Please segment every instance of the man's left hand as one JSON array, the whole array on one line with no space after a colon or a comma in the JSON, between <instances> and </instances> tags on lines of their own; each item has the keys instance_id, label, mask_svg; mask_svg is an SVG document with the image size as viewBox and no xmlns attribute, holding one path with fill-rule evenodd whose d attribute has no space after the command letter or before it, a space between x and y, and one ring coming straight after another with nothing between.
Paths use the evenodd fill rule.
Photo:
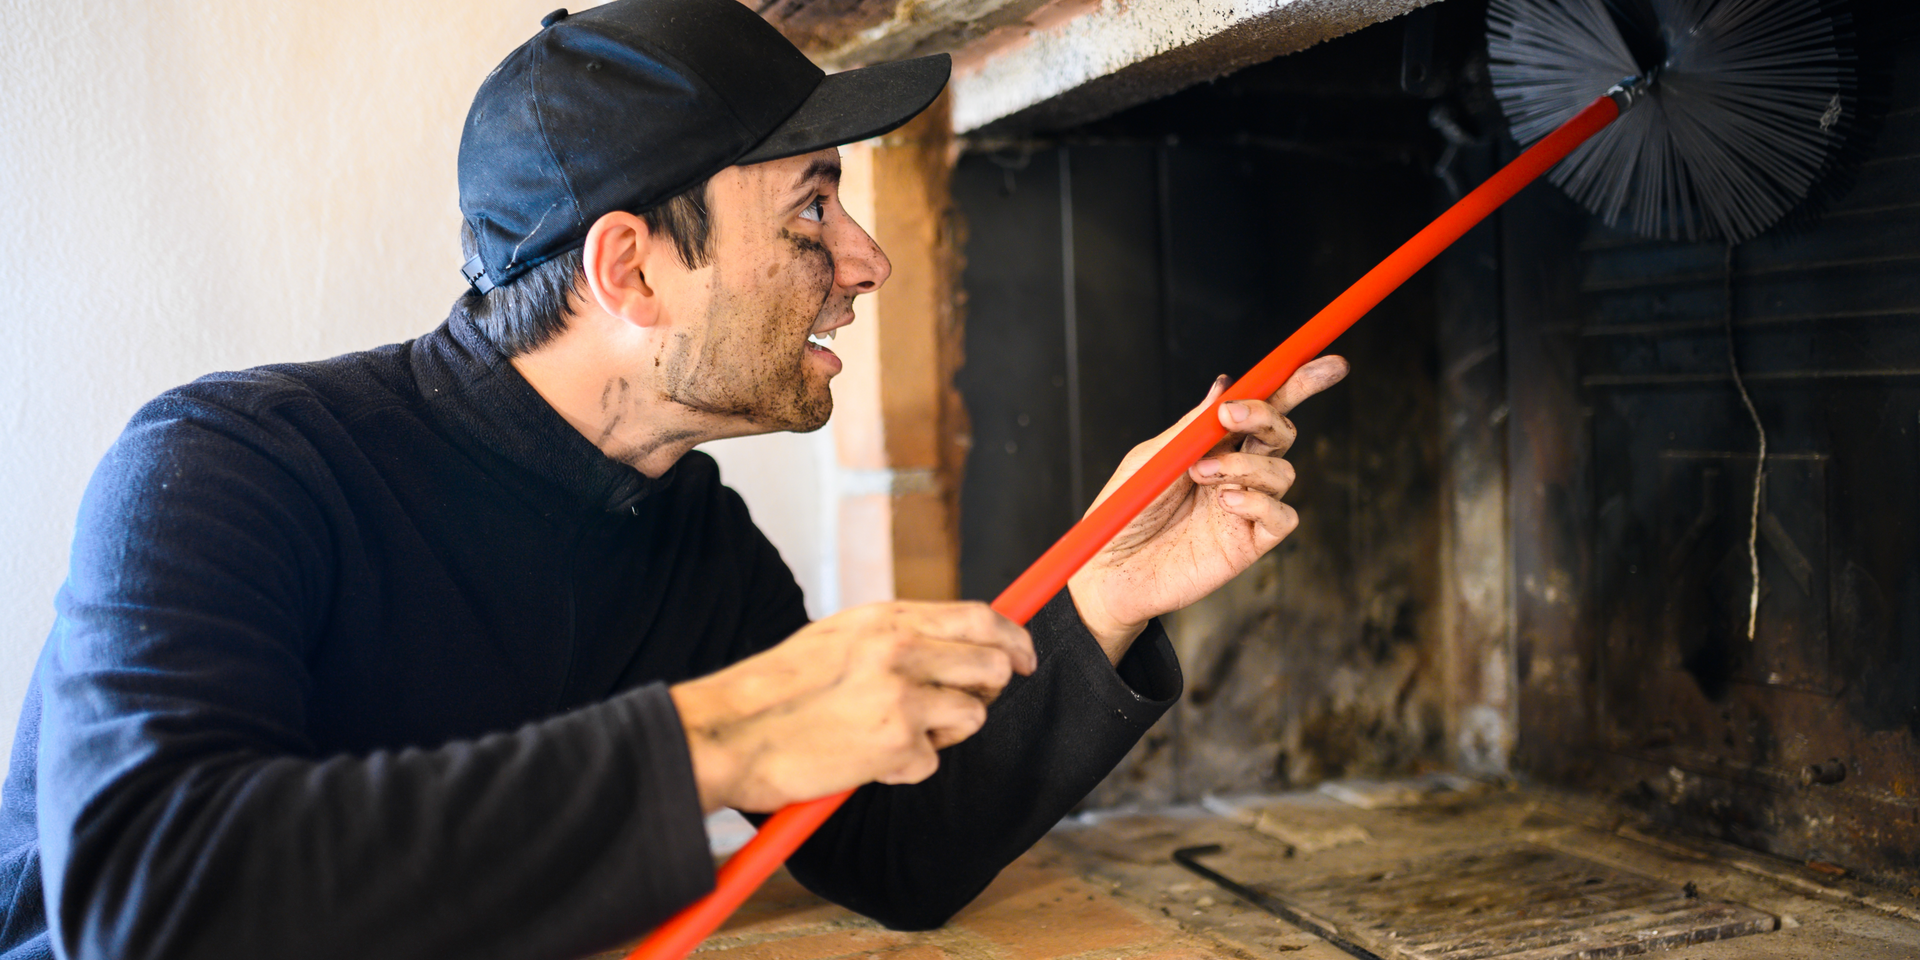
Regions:
<instances>
[{"instance_id":1,"label":"man's left hand","mask_svg":"<svg viewBox=\"0 0 1920 960\"><path fill-rule=\"evenodd\" d=\"M1177 480L1070 579L1069 589L1079 615L1116 665L1149 620L1202 599L1251 565L1297 527L1297 513L1281 500L1295 479L1292 466L1283 458L1297 435L1287 414L1302 401L1342 380L1350 368L1343 358L1328 355L1303 366L1267 401L1239 400L1220 405L1218 415L1229 435ZM1132 449L1095 500L1096 507L1195 417L1205 415L1226 386L1222 377L1203 402L1163 434Z\"/></svg>"}]
</instances>

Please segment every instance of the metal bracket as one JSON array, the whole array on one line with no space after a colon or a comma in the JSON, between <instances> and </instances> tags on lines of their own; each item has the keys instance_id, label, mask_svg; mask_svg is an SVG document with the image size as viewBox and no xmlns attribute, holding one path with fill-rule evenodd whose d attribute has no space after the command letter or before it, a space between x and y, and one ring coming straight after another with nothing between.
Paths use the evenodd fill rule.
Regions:
<instances>
[{"instance_id":1,"label":"metal bracket","mask_svg":"<svg viewBox=\"0 0 1920 960\"><path fill-rule=\"evenodd\" d=\"M1654 76L1651 72L1643 76L1633 76L1625 78L1606 91L1604 95L1614 100L1619 110L1623 114L1636 104L1648 96L1654 83Z\"/></svg>"},{"instance_id":2,"label":"metal bracket","mask_svg":"<svg viewBox=\"0 0 1920 960\"><path fill-rule=\"evenodd\" d=\"M487 276L486 266L481 256L477 254L464 263L461 269L462 275L469 283L474 292L481 295L487 294L497 286Z\"/></svg>"}]
</instances>

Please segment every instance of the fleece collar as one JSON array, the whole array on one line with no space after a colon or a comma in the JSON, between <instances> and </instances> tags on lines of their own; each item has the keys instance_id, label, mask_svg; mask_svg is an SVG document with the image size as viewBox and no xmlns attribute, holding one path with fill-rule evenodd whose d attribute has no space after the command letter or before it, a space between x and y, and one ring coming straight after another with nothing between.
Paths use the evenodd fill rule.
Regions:
<instances>
[{"instance_id":1,"label":"fleece collar","mask_svg":"<svg viewBox=\"0 0 1920 960\"><path fill-rule=\"evenodd\" d=\"M628 465L611 459L566 422L516 370L504 355L457 304L443 326L413 342L411 353L422 393L438 418L540 482L554 487L575 503L619 514L635 513L641 500L672 483L678 466L653 479Z\"/></svg>"}]
</instances>

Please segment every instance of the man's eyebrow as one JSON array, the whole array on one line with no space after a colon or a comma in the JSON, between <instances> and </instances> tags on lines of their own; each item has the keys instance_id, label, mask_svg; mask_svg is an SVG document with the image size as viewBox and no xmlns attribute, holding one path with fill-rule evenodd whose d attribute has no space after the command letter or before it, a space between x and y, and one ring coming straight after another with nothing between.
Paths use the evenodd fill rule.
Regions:
<instances>
[{"instance_id":1,"label":"man's eyebrow","mask_svg":"<svg viewBox=\"0 0 1920 960\"><path fill-rule=\"evenodd\" d=\"M796 193L811 189L812 184L822 179L837 185L841 177L841 167L837 162L821 158L816 158L810 162L790 188L790 192Z\"/></svg>"}]
</instances>

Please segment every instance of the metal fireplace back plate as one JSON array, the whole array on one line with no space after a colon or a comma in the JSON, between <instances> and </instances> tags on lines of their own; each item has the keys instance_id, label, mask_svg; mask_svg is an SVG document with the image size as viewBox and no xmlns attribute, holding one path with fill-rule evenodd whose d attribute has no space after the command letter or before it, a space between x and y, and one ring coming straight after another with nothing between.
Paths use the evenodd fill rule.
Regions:
<instances>
[{"instance_id":1,"label":"metal fireplace back plate","mask_svg":"<svg viewBox=\"0 0 1920 960\"><path fill-rule=\"evenodd\" d=\"M1408 960L1569 960L1637 955L1777 929L1777 917L1741 904L1698 898L1682 888L1531 843L1447 854L1394 868L1326 877L1295 884L1274 881L1255 886L1327 922L1381 957Z\"/></svg>"}]
</instances>

